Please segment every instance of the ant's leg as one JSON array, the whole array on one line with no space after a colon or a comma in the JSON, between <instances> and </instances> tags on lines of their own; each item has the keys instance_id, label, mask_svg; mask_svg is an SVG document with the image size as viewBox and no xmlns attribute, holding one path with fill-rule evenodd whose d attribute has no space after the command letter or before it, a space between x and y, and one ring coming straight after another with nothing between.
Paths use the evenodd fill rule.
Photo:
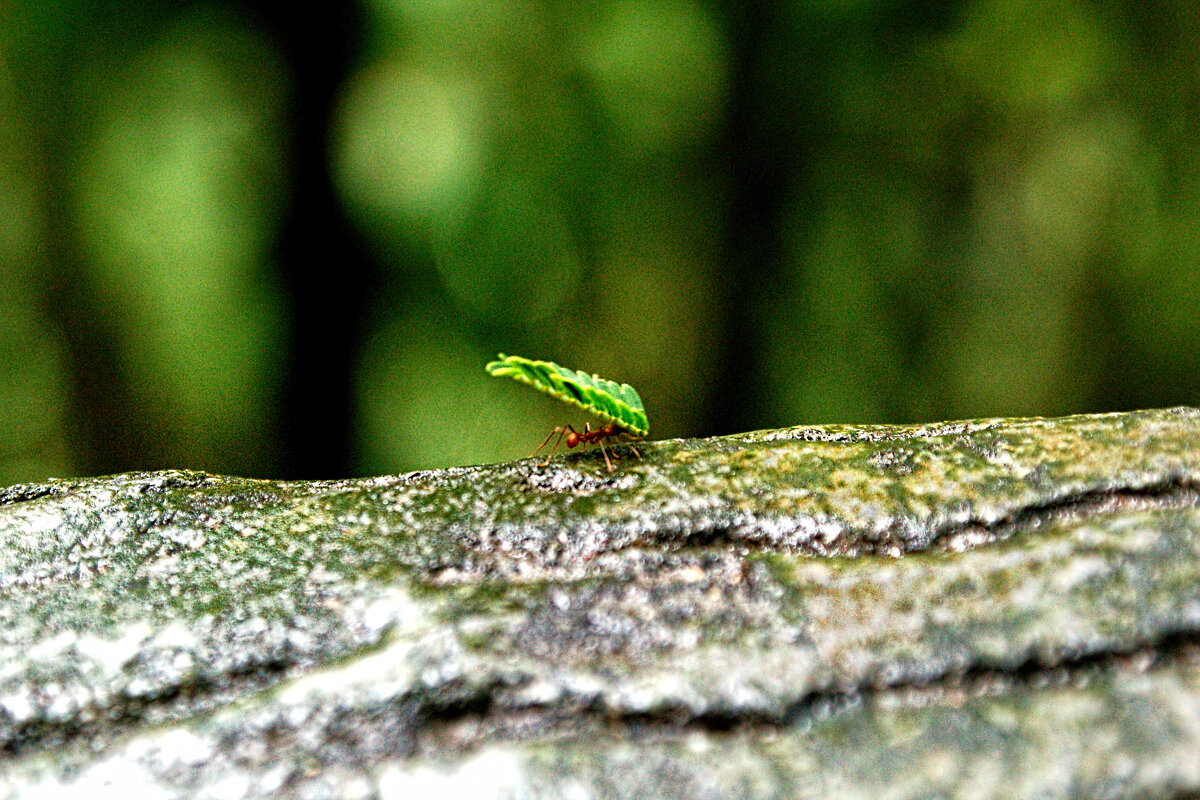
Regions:
<instances>
[{"instance_id":1,"label":"ant's leg","mask_svg":"<svg viewBox=\"0 0 1200 800\"><path fill-rule=\"evenodd\" d=\"M552 437L554 432L558 432L559 434L558 438L545 459L536 466L540 467L544 467L548 465L562 440L563 437L566 433L566 426L559 426L552 431L551 435ZM549 436L546 441L549 442ZM545 447L545 441L542 446Z\"/></svg>"},{"instance_id":2,"label":"ant's leg","mask_svg":"<svg viewBox=\"0 0 1200 800\"><path fill-rule=\"evenodd\" d=\"M531 457L541 450L555 433L559 434L558 438L544 461L537 466L544 467L548 464L568 431L578 434L570 424L567 425L556 427L542 444L530 457Z\"/></svg>"},{"instance_id":3,"label":"ant's leg","mask_svg":"<svg viewBox=\"0 0 1200 800\"><path fill-rule=\"evenodd\" d=\"M596 441L599 445L603 455L609 472L614 471L614 468L605 449L603 439Z\"/></svg>"},{"instance_id":4,"label":"ant's leg","mask_svg":"<svg viewBox=\"0 0 1200 800\"><path fill-rule=\"evenodd\" d=\"M557 432L561 435L564 430L560 425L559 427L555 427L541 444L529 457L532 457L548 444L550 440Z\"/></svg>"},{"instance_id":5,"label":"ant's leg","mask_svg":"<svg viewBox=\"0 0 1200 800\"><path fill-rule=\"evenodd\" d=\"M640 453L632 443L638 439L629 438L627 433L625 434L626 438L622 443L630 447L630 448L641 461L642 458Z\"/></svg>"},{"instance_id":6,"label":"ant's leg","mask_svg":"<svg viewBox=\"0 0 1200 800\"><path fill-rule=\"evenodd\" d=\"M548 444L551 438L553 438L556 433L559 434L559 439L551 449L550 454L551 457L557 448L559 443L566 432L564 426L559 426L554 428L537 449L531 453L530 458L534 456Z\"/></svg>"}]
</instances>

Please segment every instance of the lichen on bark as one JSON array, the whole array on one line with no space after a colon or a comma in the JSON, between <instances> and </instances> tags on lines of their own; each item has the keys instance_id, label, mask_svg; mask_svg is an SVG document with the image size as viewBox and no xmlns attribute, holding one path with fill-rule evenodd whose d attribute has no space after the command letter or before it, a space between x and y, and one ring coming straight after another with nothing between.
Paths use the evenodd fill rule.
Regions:
<instances>
[{"instance_id":1,"label":"lichen on bark","mask_svg":"<svg viewBox=\"0 0 1200 800\"><path fill-rule=\"evenodd\" d=\"M52 786L82 794L124 780L181 798L235 783L246 797L343 795L361 789L385 798L432 785L451 792L487 778L488 796L551 796L569 781L591 797L955 796L1038 797L1157 795L1200 791L1200 669L1200 411L1173 409L1053 419L986 420L905 426L814 426L715 438L647 443L609 474L599 453L571 454L539 469L535 460L344 481L276 482L175 471L49 482L0 489L0 797L32 797Z\"/></svg>"}]
</instances>

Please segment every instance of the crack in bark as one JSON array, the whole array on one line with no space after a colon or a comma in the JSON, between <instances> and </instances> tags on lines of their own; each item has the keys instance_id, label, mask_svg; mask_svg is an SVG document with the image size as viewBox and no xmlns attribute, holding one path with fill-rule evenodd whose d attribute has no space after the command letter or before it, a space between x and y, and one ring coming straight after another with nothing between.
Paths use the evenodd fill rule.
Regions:
<instances>
[{"instance_id":1,"label":"crack in bark","mask_svg":"<svg viewBox=\"0 0 1200 800\"><path fill-rule=\"evenodd\" d=\"M1005 518L996 522L967 521L935 532L925 549L934 552L961 552L1010 538L1050 524L1080 520L1116 513L1200 507L1200 487L1188 480L1175 479L1136 489L1126 488L1084 491L1049 502L1016 510Z\"/></svg>"},{"instance_id":2,"label":"crack in bark","mask_svg":"<svg viewBox=\"0 0 1200 800\"><path fill-rule=\"evenodd\" d=\"M1200 507L1200 487L1188 480L1170 480L1140 488L1088 490L1040 504L1015 509L1000 519L990 522L975 518L927 528L910 519L901 519L881 532L842 528L825 537L818 535L796 536L807 527L796 518L769 520L754 517L735 522L688 530L659 531L643 536L612 551L656 545L670 547L673 551L700 549L737 548L744 552L781 552L833 558L849 558L865 556L901 556L925 552L964 552L992 544L1052 524L1124 512ZM808 528L819 529L817 521L809 520Z\"/></svg>"},{"instance_id":3,"label":"crack in bark","mask_svg":"<svg viewBox=\"0 0 1200 800\"><path fill-rule=\"evenodd\" d=\"M1046 665L1033 655L1011 669L980 664L960 670L950 670L933 680L902 679L876 685L867 682L855 687L815 690L780 706L777 714L766 710L713 707L696 712L680 706L667 706L653 711L624 712L608 709L592 698L546 706L513 703L503 692L444 707L425 707L416 736L415 754L434 755L449 746L463 753L497 741L511 742L547 738L579 738L600 735L623 739L673 737L692 731L723 733L793 729L863 708L894 710L942 705L956 707L971 700L1005 696L1021 690L1050 690L1061 687L1081 688L1096 680L1114 679L1177 667L1200 669L1200 631L1189 630L1166 634L1155 643L1083 654Z\"/></svg>"}]
</instances>

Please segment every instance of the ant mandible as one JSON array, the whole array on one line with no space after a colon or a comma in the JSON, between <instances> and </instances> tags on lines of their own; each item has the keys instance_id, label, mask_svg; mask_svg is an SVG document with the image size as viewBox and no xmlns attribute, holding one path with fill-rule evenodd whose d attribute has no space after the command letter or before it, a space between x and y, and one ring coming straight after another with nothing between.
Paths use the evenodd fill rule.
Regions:
<instances>
[{"instance_id":1,"label":"ant mandible","mask_svg":"<svg viewBox=\"0 0 1200 800\"><path fill-rule=\"evenodd\" d=\"M619 427L616 423L610 422L593 430L589 423L585 423L585 429L582 433L577 431L569 424L556 427L530 457L536 455L550 440L556 433L559 435L547 458L537 466L543 467L549 464L550 460L565 437L568 449L583 444L599 444L609 472L613 471L614 467L604 446L604 440L609 439L615 440L620 436L627 436L626 440L620 443L627 444L637 457L641 459L640 454L632 444L633 439L628 432ZM618 458L614 450L612 458Z\"/></svg>"}]
</instances>

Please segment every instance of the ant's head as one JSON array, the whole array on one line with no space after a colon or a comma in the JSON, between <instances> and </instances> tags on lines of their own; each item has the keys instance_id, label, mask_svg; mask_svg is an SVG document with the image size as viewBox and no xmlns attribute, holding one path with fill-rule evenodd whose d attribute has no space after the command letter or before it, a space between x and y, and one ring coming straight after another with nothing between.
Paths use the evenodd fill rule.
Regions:
<instances>
[{"instance_id":1,"label":"ant's head","mask_svg":"<svg viewBox=\"0 0 1200 800\"><path fill-rule=\"evenodd\" d=\"M579 444L580 438L578 434L572 430L566 435L566 443L569 448L574 448Z\"/></svg>"}]
</instances>

